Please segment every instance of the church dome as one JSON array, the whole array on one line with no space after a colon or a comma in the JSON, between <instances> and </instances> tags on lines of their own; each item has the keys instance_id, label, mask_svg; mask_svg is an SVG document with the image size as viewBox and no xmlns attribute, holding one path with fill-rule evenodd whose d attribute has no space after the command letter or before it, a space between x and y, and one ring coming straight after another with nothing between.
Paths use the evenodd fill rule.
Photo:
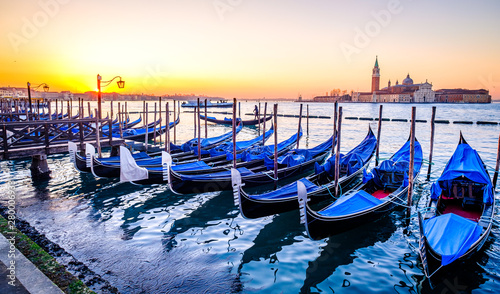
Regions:
<instances>
[{"instance_id":1,"label":"church dome","mask_svg":"<svg viewBox=\"0 0 500 294\"><path fill-rule=\"evenodd\" d=\"M411 85L413 84L413 80L410 78L409 73L406 78L403 80L402 84L405 85Z\"/></svg>"}]
</instances>

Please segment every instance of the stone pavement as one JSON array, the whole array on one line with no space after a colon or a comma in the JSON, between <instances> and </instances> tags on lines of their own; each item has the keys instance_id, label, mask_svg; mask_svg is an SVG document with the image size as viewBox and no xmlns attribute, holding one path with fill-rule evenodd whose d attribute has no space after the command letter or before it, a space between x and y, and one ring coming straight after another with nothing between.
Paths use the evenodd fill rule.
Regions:
<instances>
[{"instance_id":1,"label":"stone pavement","mask_svg":"<svg viewBox=\"0 0 500 294\"><path fill-rule=\"evenodd\" d=\"M12 248L8 239L0 233L0 293L4 293L23 294L27 293L38 294L61 294L64 293L33 264L15 248ZM14 277L10 275L15 272ZM14 286L11 285L13 282Z\"/></svg>"}]
</instances>

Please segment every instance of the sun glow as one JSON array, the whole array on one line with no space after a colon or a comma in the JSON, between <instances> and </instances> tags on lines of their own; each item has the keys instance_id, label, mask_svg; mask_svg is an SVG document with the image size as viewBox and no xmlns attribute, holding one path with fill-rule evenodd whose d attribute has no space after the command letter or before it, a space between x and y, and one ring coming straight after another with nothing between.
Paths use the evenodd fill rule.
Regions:
<instances>
[{"instance_id":1,"label":"sun glow","mask_svg":"<svg viewBox=\"0 0 500 294\"><path fill-rule=\"evenodd\" d=\"M221 13L209 5L193 5L189 3L170 1L141 4L128 0L121 6L91 0L84 2L69 2L60 6L58 12L50 15L43 26L37 26L31 17L42 9L36 5L10 3L4 8L9 26L1 26L0 32L11 41L0 43L0 78L5 85L22 86L27 80L45 82L51 85L51 91L64 91L83 92L95 89L97 72L106 80L120 74L126 82L125 90L114 85L101 89L108 92L156 94L193 93L228 97L257 98L295 98L299 92L307 99L334 89L370 91L371 68L376 54L381 62L381 84L404 78L408 71L417 83L428 79L435 88L487 88L494 99L500 97L500 55L496 54L500 49L500 39L489 36L500 35L500 26L494 12L500 10L500 2L463 3L450 15L447 5L432 3L434 9L422 11L424 6L408 1L401 2L401 12L393 15L386 25L380 27L380 31L366 34L365 27L376 20L372 13L387 9L387 4L376 2L361 5L357 2L321 1L314 6L303 3L284 4L280 1L252 1ZM341 47L344 42L356 46L348 59ZM424 12L430 19L424 23L416 21ZM11 40L14 35L20 38L19 46L14 46ZM30 21L33 27L30 34L24 19ZM333 18L331 11L339 12ZM362 31L366 36L356 36Z\"/></svg>"}]
</instances>

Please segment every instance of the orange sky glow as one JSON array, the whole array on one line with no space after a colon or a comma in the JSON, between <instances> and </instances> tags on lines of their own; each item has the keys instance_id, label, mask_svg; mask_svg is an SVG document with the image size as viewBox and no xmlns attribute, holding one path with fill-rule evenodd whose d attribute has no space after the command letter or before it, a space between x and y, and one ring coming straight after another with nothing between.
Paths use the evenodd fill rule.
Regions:
<instances>
[{"instance_id":1,"label":"orange sky glow","mask_svg":"<svg viewBox=\"0 0 500 294\"><path fill-rule=\"evenodd\" d=\"M307 99L336 89L362 91L370 91L371 71L377 55L381 71L381 86L400 81L409 73L416 83L430 81L434 89L451 88L488 89L494 99L500 99L500 20L500 2L492 0L470 1L421 1L399 0L353 1L288 1L240 0L126 1L27 0L23 1L3 1L0 5L2 17L0 52L0 86L25 86L26 82L50 84L50 91L86 92L95 90L97 73L107 80L119 75L126 81L125 89L118 89L115 83L103 90L110 92L168 95L193 93L230 98L295 98L300 94Z\"/></svg>"}]
</instances>

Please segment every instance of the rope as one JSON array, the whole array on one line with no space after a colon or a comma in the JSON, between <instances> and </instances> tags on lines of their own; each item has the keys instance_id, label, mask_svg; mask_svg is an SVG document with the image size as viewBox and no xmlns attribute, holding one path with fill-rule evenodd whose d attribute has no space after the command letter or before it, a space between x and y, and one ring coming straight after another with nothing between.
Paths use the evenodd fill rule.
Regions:
<instances>
[{"instance_id":1,"label":"rope","mask_svg":"<svg viewBox=\"0 0 500 294\"><path fill-rule=\"evenodd\" d=\"M327 185L322 186L325 187L330 195L333 199L337 199L337 198L333 196L330 190Z\"/></svg>"},{"instance_id":2,"label":"rope","mask_svg":"<svg viewBox=\"0 0 500 294\"><path fill-rule=\"evenodd\" d=\"M440 265L433 273L428 276L427 275L425 272L424 270L424 274L425 273L427 278L429 279L444 266Z\"/></svg>"},{"instance_id":3,"label":"rope","mask_svg":"<svg viewBox=\"0 0 500 294\"><path fill-rule=\"evenodd\" d=\"M270 175L267 173L262 173L267 176L274 181L280 180L278 178L274 178Z\"/></svg>"},{"instance_id":4,"label":"rope","mask_svg":"<svg viewBox=\"0 0 500 294\"><path fill-rule=\"evenodd\" d=\"M386 201L388 202L392 202L395 204L402 207L407 208L411 208L411 206L403 205L404 204L395 203L393 202L396 198L398 200L402 200L402 199L398 197L394 197L391 199Z\"/></svg>"},{"instance_id":5,"label":"rope","mask_svg":"<svg viewBox=\"0 0 500 294\"><path fill-rule=\"evenodd\" d=\"M430 164L431 165L435 165L435 163L433 162L429 162L429 160L423 159L422 158L422 163L425 163L429 165Z\"/></svg>"}]
</instances>

